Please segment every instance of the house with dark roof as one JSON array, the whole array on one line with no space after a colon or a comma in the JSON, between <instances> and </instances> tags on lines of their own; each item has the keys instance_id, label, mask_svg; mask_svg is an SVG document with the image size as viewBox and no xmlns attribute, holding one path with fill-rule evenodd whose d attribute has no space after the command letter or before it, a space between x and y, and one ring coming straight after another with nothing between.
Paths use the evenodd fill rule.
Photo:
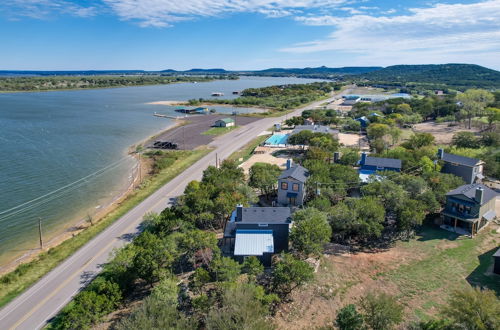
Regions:
<instances>
[{"instance_id":1,"label":"house with dark roof","mask_svg":"<svg viewBox=\"0 0 500 330\"><path fill-rule=\"evenodd\" d=\"M223 244L223 249L229 252L238 261L243 262L246 256L255 256L265 265L270 266L272 255L284 251L288 251L288 244L290 228L292 221L290 207L244 207L241 205L237 205L224 229Z\"/></svg>"},{"instance_id":2,"label":"house with dark roof","mask_svg":"<svg viewBox=\"0 0 500 330\"><path fill-rule=\"evenodd\" d=\"M402 167L402 161L399 159L386 158L378 157L369 157L364 151L361 155L361 159L359 163L360 166L359 171L359 176L362 182L368 182L369 175L374 175L378 171L393 171L400 172Z\"/></svg>"},{"instance_id":3,"label":"house with dark roof","mask_svg":"<svg viewBox=\"0 0 500 330\"><path fill-rule=\"evenodd\" d=\"M462 234L469 235L472 237L488 224L496 218L495 204L498 193L483 184L468 184L459 187L451 191L446 194L446 204L442 213L442 228Z\"/></svg>"},{"instance_id":4,"label":"house with dark roof","mask_svg":"<svg viewBox=\"0 0 500 330\"><path fill-rule=\"evenodd\" d=\"M438 149L438 158L443 165L440 172L453 174L460 177L464 180L466 184L471 184L476 182L480 182L484 178L483 173L483 166L484 162L479 159L462 156L448 153L445 153L443 149Z\"/></svg>"},{"instance_id":5,"label":"house with dark roof","mask_svg":"<svg viewBox=\"0 0 500 330\"><path fill-rule=\"evenodd\" d=\"M287 160L287 167L278 178L278 204L284 206L299 206L303 205L305 194L305 184L307 180L309 175L309 171L305 168L299 165L292 165L292 160Z\"/></svg>"}]
</instances>

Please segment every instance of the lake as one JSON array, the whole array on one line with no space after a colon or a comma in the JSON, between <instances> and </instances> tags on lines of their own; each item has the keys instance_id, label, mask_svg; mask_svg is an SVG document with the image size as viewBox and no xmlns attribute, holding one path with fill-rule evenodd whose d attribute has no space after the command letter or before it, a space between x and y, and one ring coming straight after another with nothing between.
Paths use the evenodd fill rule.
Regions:
<instances>
[{"instance_id":1,"label":"lake","mask_svg":"<svg viewBox=\"0 0 500 330\"><path fill-rule=\"evenodd\" d=\"M293 83L306 83L318 80L274 77L244 77L238 80L225 80L202 83L188 83L108 89L0 94L0 266L38 247L38 220L42 220L44 241L48 241L86 216L94 214L110 202L131 184L133 170L137 165L135 159L127 155L128 148L133 145L172 125L169 119L153 117L154 111L176 116L173 107L146 104L155 101L175 100L182 101L197 98L209 98L212 92L221 92L225 94L224 98L235 98L232 92L248 88ZM231 113L235 108L213 106L219 111ZM237 109L241 113L250 109Z\"/></svg>"}]
</instances>

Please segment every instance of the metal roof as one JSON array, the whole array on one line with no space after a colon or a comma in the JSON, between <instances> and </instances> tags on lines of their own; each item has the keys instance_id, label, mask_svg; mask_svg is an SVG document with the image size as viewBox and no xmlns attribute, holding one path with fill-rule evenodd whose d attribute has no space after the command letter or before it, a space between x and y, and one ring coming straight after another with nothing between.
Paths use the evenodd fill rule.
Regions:
<instances>
[{"instance_id":1,"label":"metal roof","mask_svg":"<svg viewBox=\"0 0 500 330\"><path fill-rule=\"evenodd\" d=\"M495 253L493 256L494 257L500 257L500 247Z\"/></svg>"},{"instance_id":2,"label":"metal roof","mask_svg":"<svg viewBox=\"0 0 500 330\"><path fill-rule=\"evenodd\" d=\"M447 193L446 196L463 195L472 200L475 200L476 188L483 188L483 203L480 205L483 205L491 200L491 199L497 197L498 193L486 186L482 184L469 184L467 185L463 185Z\"/></svg>"},{"instance_id":3,"label":"metal roof","mask_svg":"<svg viewBox=\"0 0 500 330\"><path fill-rule=\"evenodd\" d=\"M226 123L230 123L235 121L231 118L222 118L224 119L220 119L216 121L222 121Z\"/></svg>"},{"instance_id":4,"label":"metal roof","mask_svg":"<svg viewBox=\"0 0 500 330\"><path fill-rule=\"evenodd\" d=\"M290 177L297 180L301 182L305 182L306 181L308 176L309 176L309 171L305 168L299 165L294 165L288 169L284 170L278 179L285 179L289 177Z\"/></svg>"},{"instance_id":5,"label":"metal roof","mask_svg":"<svg viewBox=\"0 0 500 330\"><path fill-rule=\"evenodd\" d=\"M236 230L236 235L234 253L235 256L261 256L265 253L274 253L274 247L273 230Z\"/></svg>"},{"instance_id":6,"label":"metal roof","mask_svg":"<svg viewBox=\"0 0 500 330\"><path fill-rule=\"evenodd\" d=\"M253 223L284 223L289 224L291 221L291 212L289 207L241 207L241 217L238 213L238 208L236 209L235 220L236 222Z\"/></svg>"},{"instance_id":7,"label":"metal roof","mask_svg":"<svg viewBox=\"0 0 500 330\"><path fill-rule=\"evenodd\" d=\"M443 153L443 155L442 160L447 162L454 163L471 167L473 167L479 163L481 161L478 159L472 158L453 154L447 153Z\"/></svg>"},{"instance_id":8,"label":"metal roof","mask_svg":"<svg viewBox=\"0 0 500 330\"><path fill-rule=\"evenodd\" d=\"M388 168L396 168L401 169L402 165L402 163L400 159L385 158L377 157L372 157L366 156L366 159L363 165L374 166Z\"/></svg>"},{"instance_id":9,"label":"metal roof","mask_svg":"<svg viewBox=\"0 0 500 330\"><path fill-rule=\"evenodd\" d=\"M330 128L331 127L320 125L297 125L292 132L291 135L294 135L302 131L307 130L308 130L314 133L327 133L331 134L336 132Z\"/></svg>"}]
</instances>

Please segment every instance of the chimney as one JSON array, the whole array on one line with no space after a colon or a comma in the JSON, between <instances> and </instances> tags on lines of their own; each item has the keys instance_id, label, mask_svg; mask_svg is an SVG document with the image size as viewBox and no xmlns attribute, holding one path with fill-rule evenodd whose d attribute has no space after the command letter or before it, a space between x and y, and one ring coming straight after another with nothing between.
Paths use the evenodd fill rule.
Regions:
<instances>
[{"instance_id":1,"label":"chimney","mask_svg":"<svg viewBox=\"0 0 500 330\"><path fill-rule=\"evenodd\" d=\"M438 159L443 159L444 151L442 148L439 148L438 151Z\"/></svg>"},{"instance_id":2,"label":"chimney","mask_svg":"<svg viewBox=\"0 0 500 330\"><path fill-rule=\"evenodd\" d=\"M292 165L292 161L291 159L287 159L286 165L286 169L290 169Z\"/></svg>"},{"instance_id":3,"label":"chimney","mask_svg":"<svg viewBox=\"0 0 500 330\"><path fill-rule=\"evenodd\" d=\"M476 201L480 206L483 202L483 197L484 189L481 187L477 187L475 193L475 199Z\"/></svg>"},{"instance_id":4,"label":"chimney","mask_svg":"<svg viewBox=\"0 0 500 330\"><path fill-rule=\"evenodd\" d=\"M366 152L364 152L361 154L361 158L360 165L364 165L365 164L367 155Z\"/></svg>"},{"instance_id":5,"label":"chimney","mask_svg":"<svg viewBox=\"0 0 500 330\"><path fill-rule=\"evenodd\" d=\"M241 204L237 204L236 209L236 217L235 221L238 222L238 221L242 221L243 205Z\"/></svg>"},{"instance_id":6,"label":"chimney","mask_svg":"<svg viewBox=\"0 0 500 330\"><path fill-rule=\"evenodd\" d=\"M334 152L333 157L333 159L334 163L338 163L340 159L340 153L338 152Z\"/></svg>"}]
</instances>

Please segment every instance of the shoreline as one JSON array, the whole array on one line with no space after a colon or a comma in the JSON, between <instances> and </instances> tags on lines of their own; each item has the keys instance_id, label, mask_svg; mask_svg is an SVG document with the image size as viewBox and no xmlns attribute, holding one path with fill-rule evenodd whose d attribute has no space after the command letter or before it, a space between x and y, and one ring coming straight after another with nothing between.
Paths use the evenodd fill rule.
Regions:
<instances>
[{"instance_id":1,"label":"shoreline","mask_svg":"<svg viewBox=\"0 0 500 330\"><path fill-rule=\"evenodd\" d=\"M219 103L203 102L196 105L190 105L188 101L165 100L166 101L159 101L149 102L145 104L152 105L175 106L201 107L211 107L211 106L231 108L244 108L260 110L264 112L272 111L276 109L269 108L250 105L238 105Z\"/></svg>"},{"instance_id":2,"label":"shoreline","mask_svg":"<svg viewBox=\"0 0 500 330\"><path fill-rule=\"evenodd\" d=\"M71 221L61 223L61 231L55 230L56 234L44 243L44 247L41 251L39 247L30 249L20 255L14 255L4 264L0 265L0 276L6 275L14 270L19 266L34 260L42 253L51 249L74 237L83 231L98 223L117 208L124 200L131 196L137 187L150 177L151 161L142 157L135 150L138 146L142 146L152 140L156 137L167 132L172 129L183 124L183 120L172 123L163 129L136 143L126 148L125 153L129 156L135 159L135 164L128 174L132 178L123 189L115 195L110 197L102 207L92 217L93 225L88 222L86 217L75 219Z\"/></svg>"}]
</instances>

